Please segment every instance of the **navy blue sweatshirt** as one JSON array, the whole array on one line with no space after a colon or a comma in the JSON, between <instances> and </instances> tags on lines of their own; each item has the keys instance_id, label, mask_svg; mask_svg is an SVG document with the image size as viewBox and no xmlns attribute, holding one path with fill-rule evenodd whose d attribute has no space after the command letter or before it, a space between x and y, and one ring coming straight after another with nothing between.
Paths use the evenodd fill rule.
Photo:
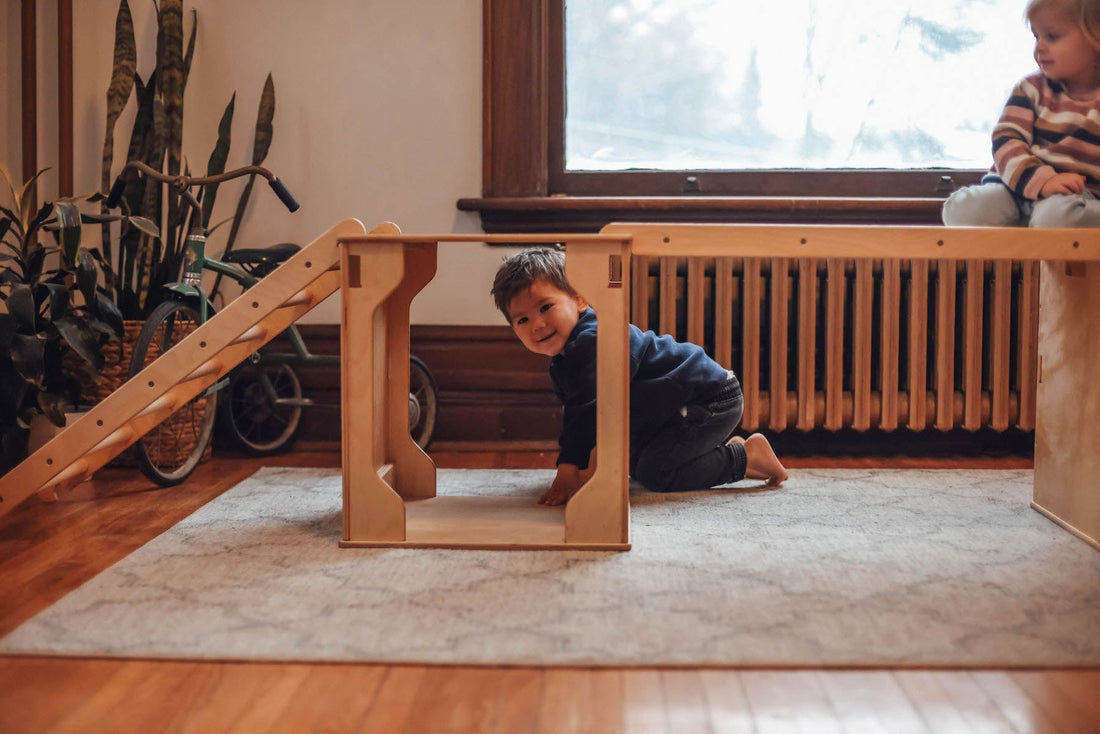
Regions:
<instances>
[{"instance_id":1,"label":"navy blue sweatshirt","mask_svg":"<svg viewBox=\"0 0 1100 734\"><path fill-rule=\"evenodd\" d=\"M644 332L630 324L630 440L632 445L645 445L663 425L685 405L696 404L717 393L727 384L728 371L712 359L698 345L677 342L669 335L658 336L652 331ZM559 442L560 450L557 462L587 467L590 453L596 442L596 353L597 319L594 311L588 307L581 315L562 351L551 359L550 374L555 392L564 406L563 429Z\"/></svg>"}]
</instances>

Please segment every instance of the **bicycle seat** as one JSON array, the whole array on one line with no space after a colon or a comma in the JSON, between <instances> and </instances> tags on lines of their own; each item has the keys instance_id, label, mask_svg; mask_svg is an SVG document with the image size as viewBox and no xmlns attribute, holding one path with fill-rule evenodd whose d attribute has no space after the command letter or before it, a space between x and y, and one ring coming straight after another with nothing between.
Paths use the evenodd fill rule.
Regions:
<instances>
[{"instance_id":1,"label":"bicycle seat","mask_svg":"<svg viewBox=\"0 0 1100 734\"><path fill-rule=\"evenodd\" d=\"M280 243L264 248L245 248L232 250L221 259L226 262L242 264L275 263L281 263L300 250L300 246L293 243Z\"/></svg>"},{"instance_id":2,"label":"bicycle seat","mask_svg":"<svg viewBox=\"0 0 1100 734\"><path fill-rule=\"evenodd\" d=\"M233 250L228 253L222 258L223 262L238 264L245 270L259 277L267 275L282 263L300 250L300 246L293 243L280 243L264 248L245 248Z\"/></svg>"}]
</instances>

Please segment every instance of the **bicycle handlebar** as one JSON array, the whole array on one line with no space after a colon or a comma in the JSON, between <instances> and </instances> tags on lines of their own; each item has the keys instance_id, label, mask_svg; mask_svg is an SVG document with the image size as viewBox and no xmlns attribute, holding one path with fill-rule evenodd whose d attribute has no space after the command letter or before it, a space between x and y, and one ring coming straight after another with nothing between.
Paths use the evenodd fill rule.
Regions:
<instances>
[{"instance_id":1,"label":"bicycle handlebar","mask_svg":"<svg viewBox=\"0 0 1100 734\"><path fill-rule=\"evenodd\" d=\"M128 169L136 169L156 180L171 186L201 215L201 207L189 190L190 185L203 186L222 182L250 174L263 176L267 179L271 188L290 212L295 212L301 207L281 180L276 177L267 169L260 166L246 166L213 176L197 177L167 175L140 161L130 161L123 167L113 185L106 202L107 208L116 208L121 201L126 182L123 176Z\"/></svg>"}]
</instances>

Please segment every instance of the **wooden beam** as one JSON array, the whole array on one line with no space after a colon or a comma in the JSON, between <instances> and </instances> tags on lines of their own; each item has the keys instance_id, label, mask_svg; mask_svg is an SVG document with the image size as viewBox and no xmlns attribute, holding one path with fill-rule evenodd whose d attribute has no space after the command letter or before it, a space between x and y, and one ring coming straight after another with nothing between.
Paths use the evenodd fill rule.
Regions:
<instances>
[{"instance_id":1,"label":"wooden beam","mask_svg":"<svg viewBox=\"0 0 1100 734\"><path fill-rule=\"evenodd\" d=\"M22 112L22 180L27 180L37 172L37 70L36 62L37 46L36 42L37 38L36 9L34 0L22 0L21 54Z\"/></svg>"},{"instance_id":2,"label":"wooden beam","mask_svg":"<svg viewBox=\"0 0 1100 734\"><path fill-rule=\"evenodd\" d=\"M73 196L73 134L73 45L72 22L72 0L57 0L58 90L57 98L58 110L58 192L61 197Z\"/></svg>"}]
</instances>

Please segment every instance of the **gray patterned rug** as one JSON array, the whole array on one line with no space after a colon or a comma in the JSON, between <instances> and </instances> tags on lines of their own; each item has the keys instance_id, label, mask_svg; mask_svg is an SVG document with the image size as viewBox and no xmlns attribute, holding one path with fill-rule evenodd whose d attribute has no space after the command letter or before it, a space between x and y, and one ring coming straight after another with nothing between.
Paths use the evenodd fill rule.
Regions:
<instances>
[{"instance_id":1,"label":"gray patterned rug","mask_svg":"<svg viewBox=\"0 0 1100 734\"><path fill-rule=\"evenodd\" d=\"M1029 508L1031 471L798 470L782 489L763 491L749 481L730 490L668 495L633 490L631 552L461 551L396 549L339 549L341 480L335 469L263 469L0 640L0 653L215 659L516 664L685 665L1094 666L1100 664L1100 553ZM538 493L553 474L547 471L440 470L440 493Z\"/></svg>"}]
</instances>

